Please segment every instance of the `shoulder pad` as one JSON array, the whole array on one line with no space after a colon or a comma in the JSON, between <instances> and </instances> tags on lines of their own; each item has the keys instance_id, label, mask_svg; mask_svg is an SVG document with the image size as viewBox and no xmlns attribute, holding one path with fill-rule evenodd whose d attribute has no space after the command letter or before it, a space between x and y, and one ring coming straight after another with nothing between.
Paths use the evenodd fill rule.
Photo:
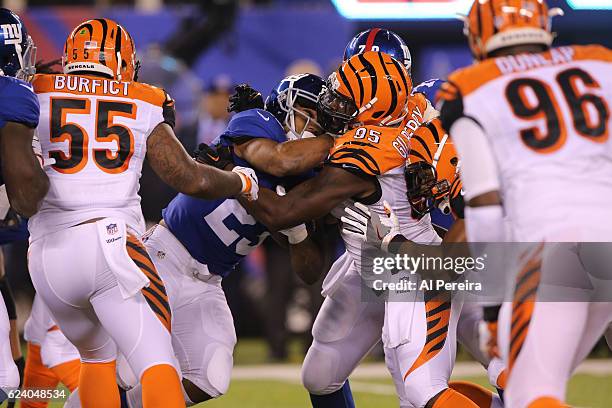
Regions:
<instances>
[{"instance_id":1,"label":"shoulder pad","mask_svg":"<svg viewBox=\"0 0 612 408\"><path fill-rule=\"evenodd\" d=\"M38 100L30 84L15 78L2 76L0 79L0 126L4 126L4 122L11 122L20 123L31 128L37 127L39 119L40 109Z\"/></svg>"},{"instance_id":2,"label":"shoulder pad","mask_svg":"<svg viewBox=\"0 0 612 408\"><path fill-rule=\"evenodd\" d=\"M221 136L221 142L228 143L234 142L241 139L248 138L267 138L281 143L287 140L286 135L283 128L277 120L272 114L261 109L251 109L239 113L233 116L226 129Z\"/></svg>"},{"instance_id":3,"label":"shoulder pad","mask_svg":"<svg viewBox=\"0 0 612 408\"><path fill-rule=\"evenodd\" d=\"M406 150L402 149L407 145L400 128L390 128L371 126L364 126L352 130L337 138L328 158L325 164L343 168L359 175L374 176L382 175L391 170L406 165Z\"/></svg>"}]
</instances>

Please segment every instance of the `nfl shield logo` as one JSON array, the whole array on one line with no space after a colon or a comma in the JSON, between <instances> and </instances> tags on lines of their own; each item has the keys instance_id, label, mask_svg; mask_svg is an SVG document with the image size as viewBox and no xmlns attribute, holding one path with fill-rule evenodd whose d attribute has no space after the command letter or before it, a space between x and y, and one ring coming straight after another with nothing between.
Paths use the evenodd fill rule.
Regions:
<instances>
[{"instance_id":1,"label":"nfl shield logo","mask_svg":"<svg viewBox=\"0 0 612 408\"><path fill-rule=\"evenodd\" d=\"M118 231L118 229L117 224L113 223L106 226L107 232L109 235L113 235L117 233Z\"/></svg>"}]
</instances>

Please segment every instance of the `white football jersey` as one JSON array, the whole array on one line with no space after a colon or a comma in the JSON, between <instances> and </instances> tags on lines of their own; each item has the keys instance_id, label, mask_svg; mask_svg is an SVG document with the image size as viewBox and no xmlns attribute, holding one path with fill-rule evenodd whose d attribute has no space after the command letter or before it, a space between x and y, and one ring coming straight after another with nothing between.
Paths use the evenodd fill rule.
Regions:
<instances>
[{"instance_id":1,"label":"white football jersey","mask_svg":"<svg viewBox=\"0 0 612 408\"><path fill-rule=\"evenodd\" d=\"M601 228L606 226L611 233L612 205L612 141L610 137L612 97L612 51L601 45L559 47L540 53L505 56L486 60L451 74L439 93L442 100L441 117L445 128L449 130L454 121L461 117L471 118L482 127L486 134L498 165L504 208L510 221L514 240L519 241L562 240L602 240Z\"/></svg>"},{"instance_id":2,"label":"white football jersey","mask_svg":"<svg viewBox=\"0 0 612 408\"><path fill-rule=\"evenodd\" d=\"M139 233L144 233L144 224L138 192L142 166L146 155L147 138L158 124L165 122L174 125L174 102L162 89L136 82L123 82L91 76L71 75L37 75L32 83L40 103L40 120L38 134L42 148L45 171L50 180L50 188L38 213L29 220L29 227L32 239L99 217L118 217L125 220L127 225Z\"/></svg>"}]
</instances>

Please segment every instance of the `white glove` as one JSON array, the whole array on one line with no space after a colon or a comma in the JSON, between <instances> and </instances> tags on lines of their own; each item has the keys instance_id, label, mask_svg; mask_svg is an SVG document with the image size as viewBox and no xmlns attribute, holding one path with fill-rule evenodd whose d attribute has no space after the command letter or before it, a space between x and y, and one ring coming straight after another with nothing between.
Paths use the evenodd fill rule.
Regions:
<instances>
[{"instance_id":1,"label":"white glove","mask_svg":"<svg viewBox=\"0 0 612 408\"><path fill-rule=\"evenodd\" d=\"M283 235L287 236L289 243L293 245L298 244L306 239L308 235L308 232L305 224L303 223L294 227L278 231ZM286 195L286 189L281 185L276 186L276 193L280 196Z\"/></svg>"},{"instance_id":2,"label":"white glove","mask_svg":"<svg viewBox=\"0 0 612 408\"><path fill-rule=\"evenodd\" d=\"M259 188L257 175L253 169L246 167L236 166L231 170L240 176L242 183L242 187L241 194L246 197L249 201L253 201L257 200Z\"/></svg>"},{"instance_id":3,"label":"white glove","mask_svg":"<svg viewBox=\"0 0 612 408\"><path fill-rule=\"evenodd\" d=\"M375 247L387 252L390 241L396 236L400 234L400 227L398 218L392 210L388 202L384 201L383 203L387 217L382 219L376 213L370 212L367 206L358 202L345 208L345 215L340 218L343 224L342 232L348 235L354 236Z\"/></svg>"}]
</instances>

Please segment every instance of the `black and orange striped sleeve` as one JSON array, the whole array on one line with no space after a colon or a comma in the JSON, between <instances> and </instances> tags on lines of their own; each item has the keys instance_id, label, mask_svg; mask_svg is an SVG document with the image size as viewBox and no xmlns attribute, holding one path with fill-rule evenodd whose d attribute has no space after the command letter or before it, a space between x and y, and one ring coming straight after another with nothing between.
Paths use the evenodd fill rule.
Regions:
<instances>
[{"instance_id":1,"label":"black and orange striped sleeve","mask_svg":"<svg viewBox=\"0 0 612 408\"><path fill-rule=\"evenodd\" d=\"M392 169L405 165L405 158L392 145L393 140L396 136L393 129L387 129L379 127L365 128L360 128L377 132L376 142L369 141L367 136L356 138L356 130L351 131L337 139L326 162L326 165L342 168L361 177L374 177L382 175ZM399 129L395 131L399 134Z\"/></svg>"}]
</instances>

